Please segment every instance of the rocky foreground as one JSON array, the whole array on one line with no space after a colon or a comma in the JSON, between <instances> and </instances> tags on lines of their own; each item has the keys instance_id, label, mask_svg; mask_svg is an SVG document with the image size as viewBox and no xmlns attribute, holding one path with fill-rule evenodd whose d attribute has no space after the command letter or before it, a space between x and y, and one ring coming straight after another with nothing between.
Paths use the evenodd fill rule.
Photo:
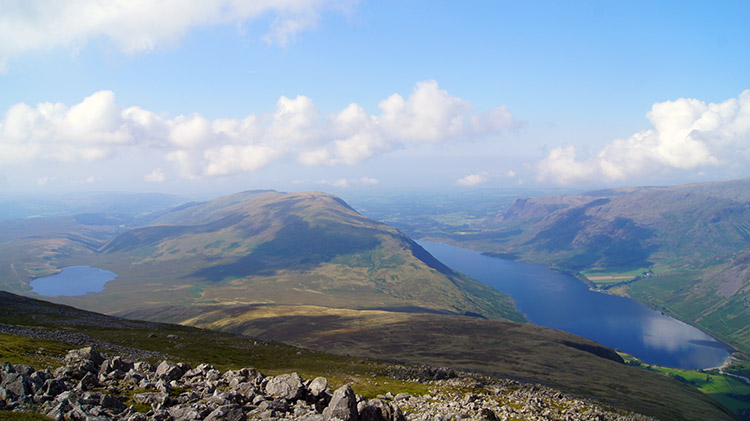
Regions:
<instances>
[{"instance_id":1,"label":"rocky foreground","mask_svg":"<svg viewBox=\"0 0 750 421\"><path fill-rule=\"evenodd\" d=\"M306 381L295 373L276 376L265 376L253 368L221 372L209 364L202 364L194 368L182 363L162 361L156 366L144 361L130 362L118 356L106 359L91 347L69 351L63 365L55 370L35 371L31 366L3 363L0 367L0 410L36 411L57 420L245 420L249 419L288 420L396 421L407 420L497 420L504 419L547 420L650 420L642 415L620 413L539 385L529 385L507 380L464 374L442 369L424 371L427 377L419 380L430 384L430 395L412 397L409 393L390 394L369 400L357 395L348 384L331 391L326 379L321 377Z\"/></svg>"}]
</instances>

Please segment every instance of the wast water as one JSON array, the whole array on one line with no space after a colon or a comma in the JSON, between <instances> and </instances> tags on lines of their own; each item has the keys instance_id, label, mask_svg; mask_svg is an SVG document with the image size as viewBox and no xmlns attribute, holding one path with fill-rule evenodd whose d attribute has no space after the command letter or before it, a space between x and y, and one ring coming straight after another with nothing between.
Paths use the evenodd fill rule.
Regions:
<instances>
[{"instance_id":1,"label":"wast water","mask_svg":"<svg viewBox=\"0 0 750 421\"><path fill-rule=\"evenodd\" d=\"M700 330L645 306L632 299L610 295L590 290L585 284L575 277L553 271L543 266L490 257L474 251L431 242L419 242L422 246L435 257L448 266L509 295L514 301L517 307L532 323L562 330L588 338L611 348L620 350L637 357L646 363L678 368L699 369L720 366L728 356L730 348Z\"/></svg>"}]
</instances>

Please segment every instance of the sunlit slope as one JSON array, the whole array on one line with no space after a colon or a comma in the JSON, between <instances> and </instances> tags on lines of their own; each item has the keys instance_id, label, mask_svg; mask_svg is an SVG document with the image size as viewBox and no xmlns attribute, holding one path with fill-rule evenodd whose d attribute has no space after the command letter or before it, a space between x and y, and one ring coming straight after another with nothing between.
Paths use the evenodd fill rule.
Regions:
<instances>
[{"instance_id":1,"label":"sunlit slope","mask_svg":"<svg viewBox=\"0 0 750 421\"><path fill-rule=\"evenodd\" d=\"M346 308L397 308L410 307L520 321L525 319L515 309L507 296L451 270L436 260L417 244L392 227L365 218L337 197L321 193L282 193L262 191L236 194L205 203L188 204L160 216L144 227L132 229L120 234L99 248L96 255L74 260L113 271L119 275L103 292L95 295L63 299L68 303L95 310L111 312L140 306L259 303L305 304Z\"/></svg>"},{"instance_id":2,"label":"sunlit slope","mask_svg":"<svg viewBox=\"0 0 750 421\"><path fill-rule=\"evenodd\" d=\"M576 195L520 199L496 217L486 220L481 234L454 235L449 238L455 243L484 251L545 264L584 274L593 285L615 292L626 293L666 312L693 323L746 350L750 350L750 306L748 302L750 283L750 179L666 187L644 187L613 189Z\"/></svg>"}]
</instances>

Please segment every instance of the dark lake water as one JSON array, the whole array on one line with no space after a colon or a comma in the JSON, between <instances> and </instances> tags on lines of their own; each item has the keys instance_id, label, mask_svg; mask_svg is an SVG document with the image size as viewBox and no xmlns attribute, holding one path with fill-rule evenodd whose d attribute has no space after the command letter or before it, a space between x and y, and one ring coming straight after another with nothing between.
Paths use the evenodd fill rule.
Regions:
<instances>
[{"instance_id":1,"label":"dark lake water","mask_svg":"<svg viewBox=\"0 0 750 421\"><path fill-rule=\"evenodd\" d=\"M636 356L646 363L678 368L707 368L721 365L729 354L729 347L698 329L649 308L631 299L592 291L585 284L575 277L553 271L543 266L490 257L477 252L436 243L420 242L423 247L435 257L448 266L511 296L517 307L532 323L562 330L588 338L607 346Z\"/></svg>"},{"instance_id":2,"label":"dark lake water","mask_svg":"<svg viewBox=\"0 0 750 421\"><path fill-rule=\"evenodd\" d=\"M57 274L46 277L34 279L30 283L32 291L42 295L51 296L76 296L99 292L103 290L107 282L116 278L117 274L113 272L88 266L71 266L60 269L63 271Z\"/></svg>"}]
</instances>

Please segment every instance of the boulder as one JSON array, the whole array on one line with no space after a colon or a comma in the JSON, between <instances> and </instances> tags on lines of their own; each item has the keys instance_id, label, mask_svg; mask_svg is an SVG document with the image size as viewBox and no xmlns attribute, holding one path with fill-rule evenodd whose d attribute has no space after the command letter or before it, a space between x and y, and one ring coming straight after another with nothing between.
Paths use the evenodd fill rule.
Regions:
<instances>
[{"instance_id":1,"label":"boulder","mask_svg":"<svg viewBox=\"0 0 750 421\"><path fill-rule=\"evenodd\" d=\"M169 414L174 420L183 421L199 420L203 419L202 415L199 411L194 408L190 406L183 405L174 407L168 409Z\"/></svg>"},{"instance_id":2,"label":"boulder","mask_svg":"<svg viewBox=\"0 0 750 421\"><path fill-rule=\"evenodd\" d=\"M289 400L295 400L301 398L304 394L305 390L302 378L296 373L293 373L276 376L269 379L265 387L266 393L272 396L283 398Z\"/></svg>"},{"instance_id":3,"label":"boulder","mask_svg":"<svg viewBox=\"0 0 750 421\"><path fill-rule=\"evenodd\" d=\"M83 348L69 351L64 359L65 364L70 366L74 366L81 365L87 362L93 363L98 369L104 361L104 359L100 353L91 347L87 347Z\"/></svg>"},{"instance_id":4,"label":"boulder","mask_svg":"<svg viewBox=\"0 0 750 421\"><path fill-rule=\"evenodd\" d=\"M15 373L4 373L0 382L0 386L6 389L7 391L20 396L33 394L32 384L28 376L24 374L13 372Z\"/></svg>"},{"instance_id":5,"label":"boulder","mask_svg":"<svg viewBox=\"0 0 750 421\"><path fill-rule=\"evenodd\" d=\"M322 377L317 377L312 381L308 387L309 393L312 396L316 398L320 397L324 393L328 387L327 379Z\"/></svg>"},{"instance_id":6,"label":"boulder","mask_svg":"<svg viewBox=\"0 0 750 421\"><path fill-rule=\"evenodd\" d=\"M182 377L183 373L182 369L176 364L172 362L164 360L156 367L156 371L155 373L158 378L169 381L178 379Z\"/></svg>"},{"instance_id":7,"label":"boulder","mask_svg":"<svg viewBox=\"0 0 750 421\"><path fill-rule=\"evenodd\" d=\"M217 408L208 415L205 419L207 421L219 420L230 421L246 421L247 417L241 407L237 405L225 405Z\"/></svg>"},{"instance_id":8,"label":"boulder","mask_svg":"<svg viewBox=\"0 0 750 421\"><path fill-rule=\"evenodd\" d=\"M359 419L357 408L357 402L356 397L352 389L349 385L345 385L335 391L328 406L323 412L324 420L327 421L331 420L348 421L358 421Z\"/></svg>"},{"instance_id":9,"label":"boulder","mask_svg":"<svg viewBox=\"0 0 750 421\"><path fill-rule=\"evenodd\" d=\"M372 399L364 404L364 406L360 412L360 421L406 421L405 417L399 408L387 402L377 399Z\"/></svg>"}]
</instances>

